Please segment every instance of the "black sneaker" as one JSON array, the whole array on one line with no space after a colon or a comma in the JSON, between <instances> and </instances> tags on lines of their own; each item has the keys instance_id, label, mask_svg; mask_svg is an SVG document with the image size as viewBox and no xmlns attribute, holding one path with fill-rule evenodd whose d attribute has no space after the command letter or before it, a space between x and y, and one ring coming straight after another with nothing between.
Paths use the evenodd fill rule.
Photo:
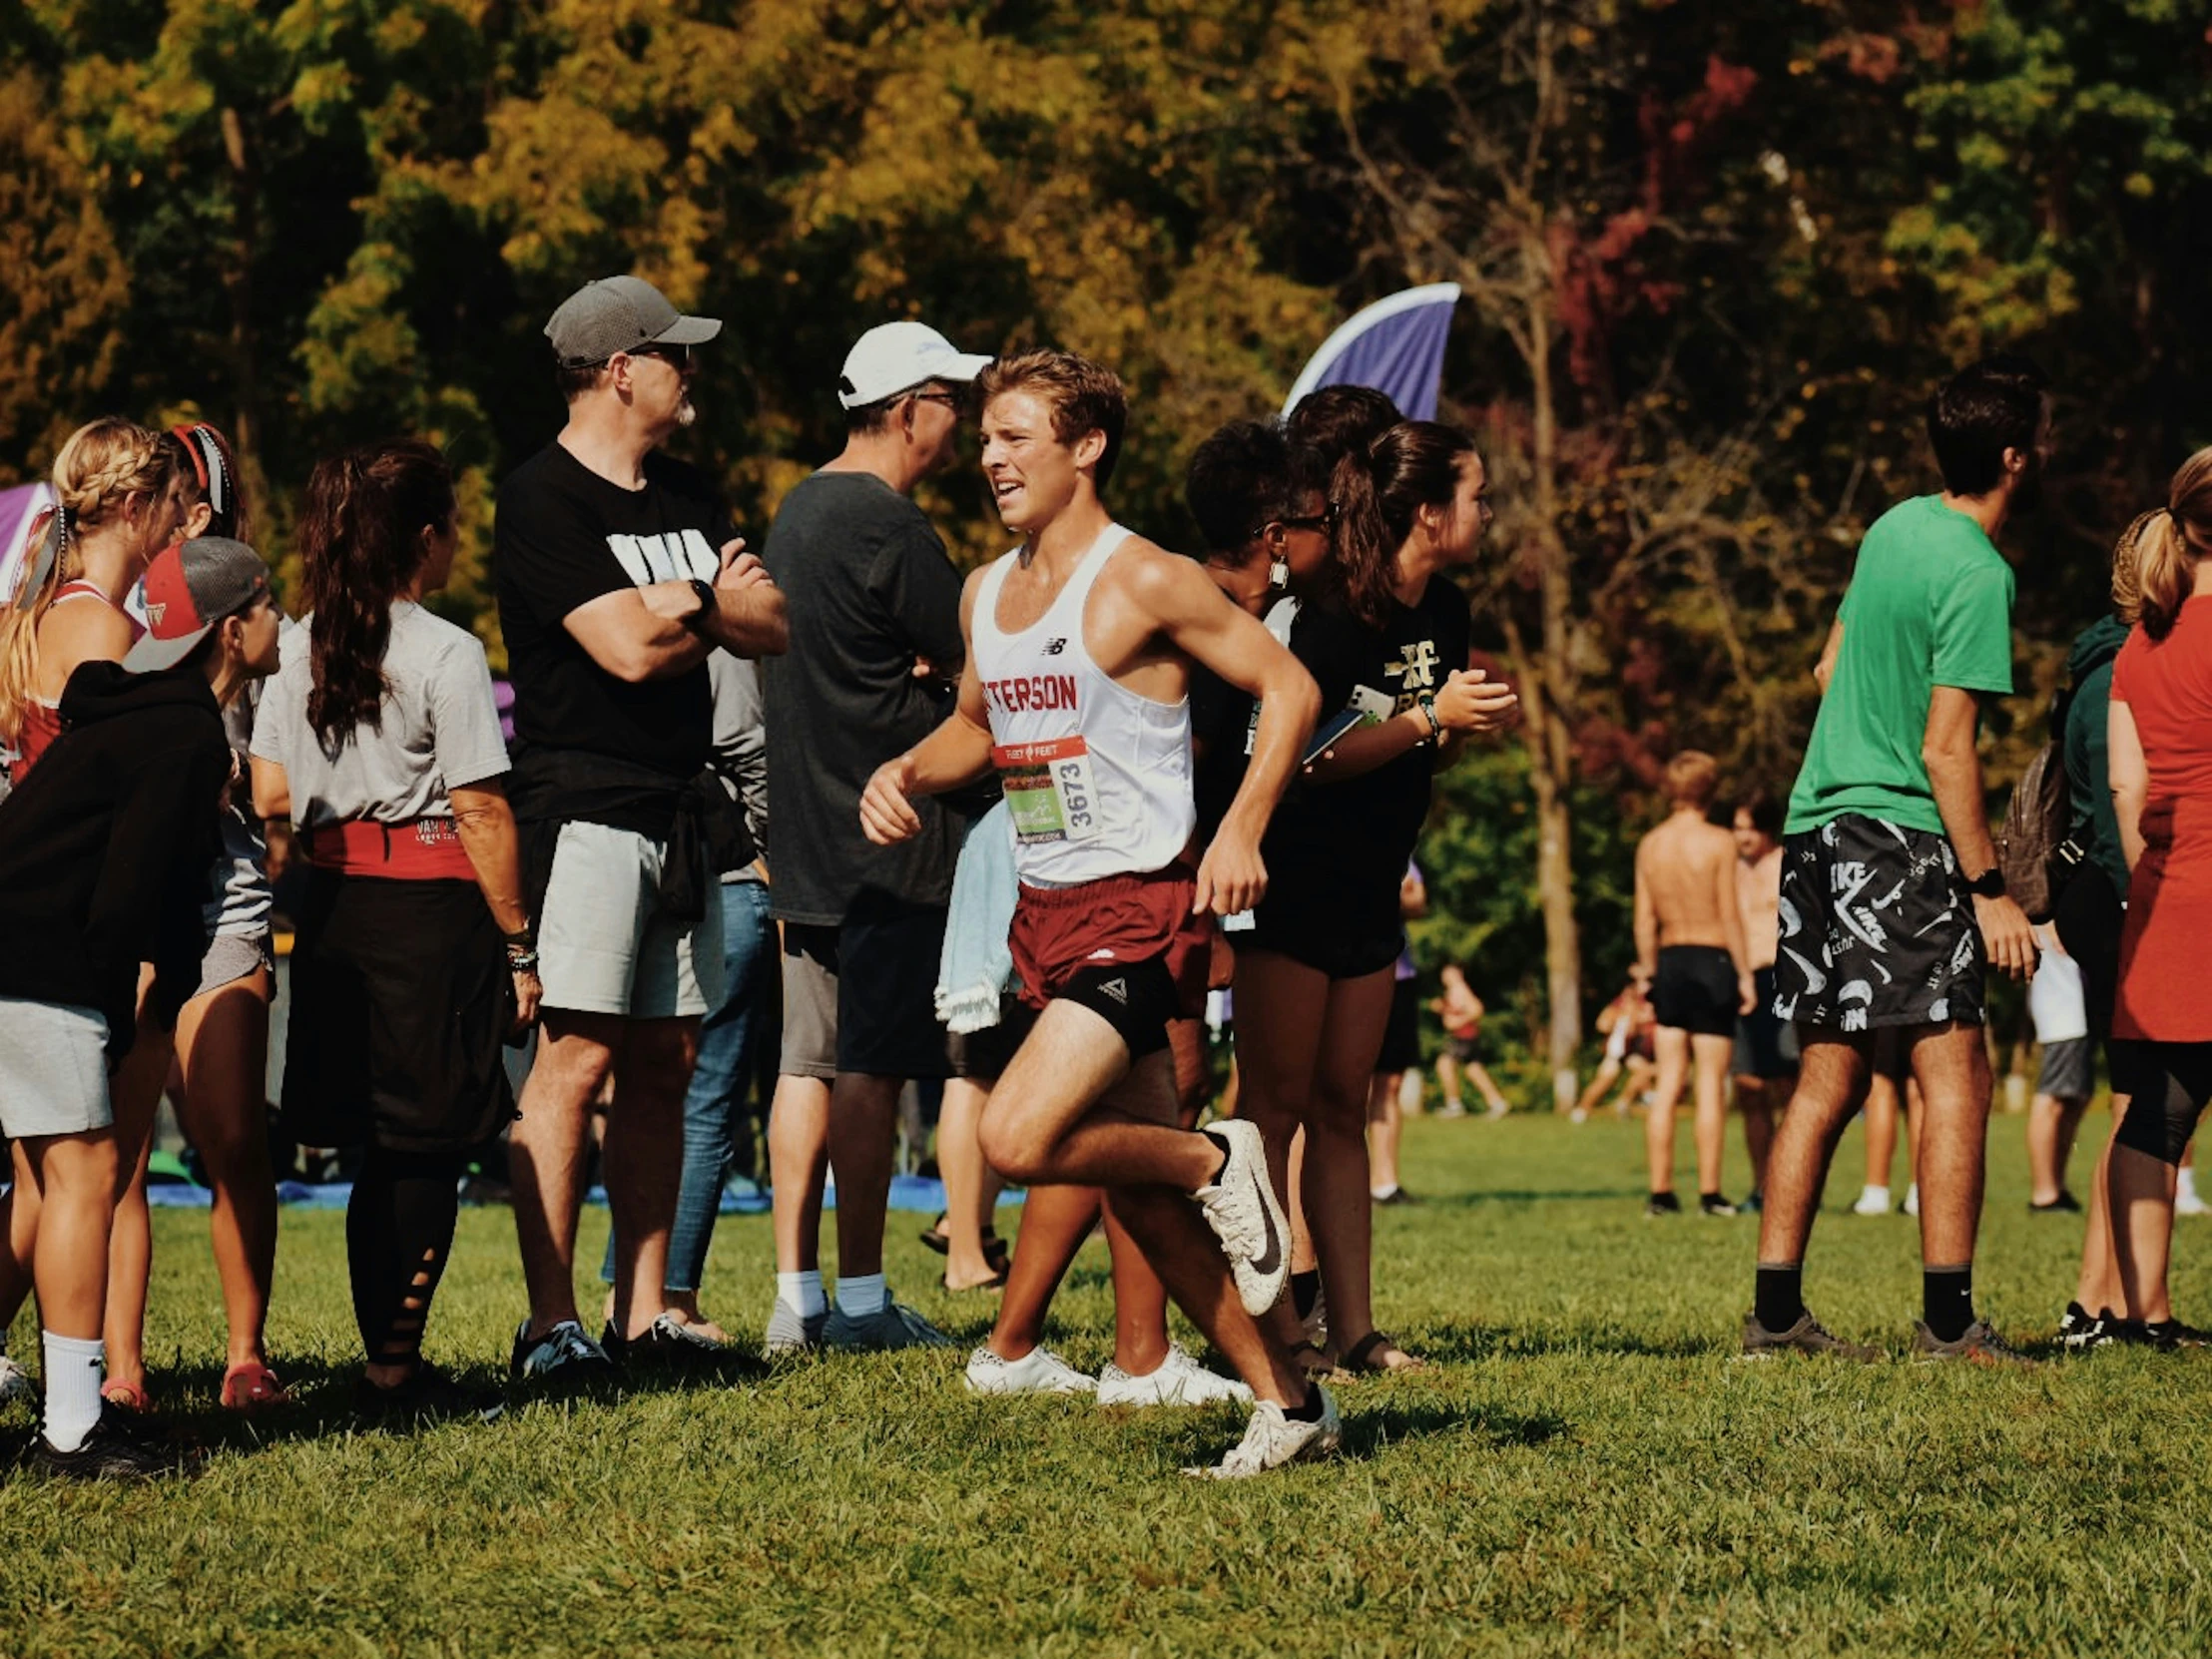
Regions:
<instances>
[{"instance_id":1,"label":"black sneaker","mask_svg":"<svg viewBox=\"0 0 2212 1659\"><path fill-rule=\"evenodd\" d=\"M2028 1208L2031 1214L2039 1215L2058 1214L2079 1214L2082 1210L2082 1205L2071 1193L2061 1190L2057 1197L2048 1203L2037 1203L2030 1201Z\"/></svg>"},{"instance_id":2,"label":"black sneaker","mask_svg":"<svg viewBox=\"0 0 2212 1659\"><path fill-rule=\"evenodd\" d=\"M2121 1319L2109 1322L2102 1346L2146 1349L2156 1352L2168 1353L2177 1352L2181 1344L2161 1335L2161 1328L2139 1321Z\"/></svg>"},{"instance_id":3,"label":"black sneaker","mask_svg":"<svg viewBox=\"0 0 2212 1659\"><path fill-rule=\"evenodd\" d=\"M1393 1188L1389 1195L1373 1198L1374 1204L1380 1207L1392 1207L1418 1205L1422 1201L1401 1187Z\"/></svg>"},{"instance_id":4,"label":"black sneaker","mask_svg":"<svg viewBox=\"0 0 2212 1659\"><path fill-rule=\"evenodd\" d=\"M2024 1367L2034 1364L2030 1359L2009 1347L1985 1321L1976 1319L1956 1341L1940 1342L1924 1322L1916 1322L1915 1360L1927 1362L1964 1362L1985 1367Z\"/></svg>"},{"instance_id":5,"label":"black sneaker","mask_svg":"<svg viewBox=\"0 0 2212 1659\"><path fill-rule=\"evenodd\" d=\"M1762 1326L1755 1314L1746 1316L1739 1359L1764 1360L1795 1353L1862 1363L1874 1363L1886 1358L1879 1349L1847 1342L1830 1334L1807 1311L1786 1332L1774 1333Z\"/></svg>"},{"instance_id":6,"label":"black sneaker","mask_svg":"<svg viewBox=\"0 0 2212 1659\"><path fill-rule=\"evenodd\" d=\"M624 1338L611 1324L605 1329L599 1346L611 1364L620 1369L641 1368L690 1371L715 1371L732 1355L726 1346L709 1340L665 1312L638 1338Z\"/></svg>"},{"instance_id":7,"label":"black sneaker","mask_svg":"<svg viewBox=\"0 0 2212 1659\"><path fill-rule=\"evenodd\" d=\"M2077 1302L2069 1302L2058 1325L2058 1336L2063 1347L2070 1351L2085 1351L2100 1346L2109 1339L2108 1333L2112 1320L2108 1310L2093 1316Z\"/></svg>"},{"instance_id":8,"label":"black sneaker","mask_svg":"<svg viewBox=\"0 0 2212 1659\"><path fill-rule=\"evenodd\" d=\"M152 1479L179 1472L184 1462L175 1449L158 1443L153 1437L130 1426L114 1409L104 1409L96 1425L75 1451L63 1452L53 1447L42 1432L36 1434L26 1462L33 1471L55 1477L83 1481Z\"/></svg>"},{"instance_id":9,"label":"black sneaker","mask_svg":"<svg viewBox=\"0 0 2212 1659\"><path fill-rule=\"evenodd\" d=\"M2193 1327L2174 1319L2161 1322L2149 1322L2145 1328L2152 1337L2176 1349L2191 1349L2212 1346L2212 1333Z\"/></svg>"},{"instance_id":10,"label":"black sneaker","mask_svg":"<svg viewBox=\"0 0 2212 1659\"><path fill-rule=\"evenodd\" d=\"M1649 1217L1680 1214L1681 1210L1679 1198L1672 1192L1654 1193L1649 1196L1645 1208L1645 1214Z\"/></svg>"},{"instance_id":11,"label":"black sneaker","mask_svg":"<svg viewBox=\"0 0 2212 1659\"><path fill-rule=\"evenodd\" d=\"M434 1365L423 1361L406 1381L392 1387L377 1386L364 1376L356 1381L353 1401L355 1413L367 1422L400 1426L471 1417L489 1423L504 1413L504 1403L497 1394L467 1387Z\"/></svg>"},{"instance_id":12,"label":"black sneaker","mask_svg":"<svg viewBox=\"0 0 2212 1659\"><path fill-rule=\"evenodd\" d=\"M1740 1211L1753 1214L1763 1213L1763 1194L1755 1188L1738 1207Z\"/></svg>"},{"instance_id":13,"label":"black sneaker","mask_svg":"<svg viewBox=\"0 0 2212 1659\"><path fill-rule=\"evenodd\" d=\"M1710 1217L1734 1217L1739 1213L1738 1208L1718 1193L1708 1193L1700 1195L1699 1206L1701 1214Z\"/></svg>"},{"instance_id":14,"label":"black sneaker","mask_svg":"<svg viewBox=\"0 0 2212 1659\"><path fill-rule=\"evenodd\" d=\"M615 1371L606 1353L586 1336L578 1321L563 1321L541 1337L530 1337L527 1319L517 1329L510 1362L510 1380L523 1384L543 1383L549 1391L596 1386L613 1381Z\"/></svg>"}]
</instances>

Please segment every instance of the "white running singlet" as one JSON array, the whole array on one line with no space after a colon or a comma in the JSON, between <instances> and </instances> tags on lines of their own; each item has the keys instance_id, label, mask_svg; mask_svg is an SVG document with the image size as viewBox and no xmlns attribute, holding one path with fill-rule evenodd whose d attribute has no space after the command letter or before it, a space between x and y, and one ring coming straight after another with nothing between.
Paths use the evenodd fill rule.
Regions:
<instances>
[{"instance_id":1,"label":"white running singlet","mask_svg":"<svg viewBox=\"0 0 2212 1659\"><path fill-rule=\"evenodd\" d=\"M1018 634L1005 633L996 622L999 597L1019 552L1004 554L983 576L972 617L973 657L989 715L994 761L1015 828L1017 876L1034 887L1062 887L1110 876L1145 873L1165 867L1184 853L1195 828L1189 705L1159 703L1116 684L1093 660L1084 641L1085 605L1101 571L1131 532L1109 523L1042 617Z\"/></svg>"}]
</instances>

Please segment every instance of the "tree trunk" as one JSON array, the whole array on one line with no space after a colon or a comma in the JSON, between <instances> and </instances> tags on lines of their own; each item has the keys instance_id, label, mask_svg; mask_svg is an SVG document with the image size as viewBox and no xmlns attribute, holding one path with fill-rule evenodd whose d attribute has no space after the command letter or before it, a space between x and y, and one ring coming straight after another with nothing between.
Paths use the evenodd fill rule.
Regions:
<instances>
[{"instance_id":1,"label":"tree trunk","mask_svg":"<svg viewBox=\"0 0 2212 1659\"><path fill-rule=\"evenodd\" d=\"M231 169L233 204L233 235L224 276L230 314L229 343L233 377L233 400L229 436L249 499L266 499L265 479L258 452L261 408L253 276L259 233L259 166L238 109L227 107L221 113L221 128Z\"/></svg>"},{"instance_id":2,"label":"tree trunk","mask_svg":"<svg viewBox=\"0 0 2212 1659\"><path fill-rule=\"evenodd\" d=\"M1549 273L1541 223L1531 220L1522 249L1529 281L1527 344L1532 397L1532 450L1541 640L1532 675L1523 689L1538 832L1537 887L1545 928L1549 1029L1547 1058L1557 1110L1570 1110L1578 1094L1576 1056L1582 1033L1579 934L1574 909L1570 804L1574 670L1568 630L1571 593L1566 550L1558 528L1557 429L1549 356L1553 329L1549 315Z\"/></svg>"}]
</instances>

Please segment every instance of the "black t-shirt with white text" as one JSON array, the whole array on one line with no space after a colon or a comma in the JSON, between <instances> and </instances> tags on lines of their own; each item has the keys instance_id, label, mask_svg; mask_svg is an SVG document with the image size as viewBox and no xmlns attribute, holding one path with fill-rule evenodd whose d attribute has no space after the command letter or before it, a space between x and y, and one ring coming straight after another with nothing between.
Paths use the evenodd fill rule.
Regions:
<instances>
[{"instance_id":1,"label":"black t-shirt with white text","mask_svg":"<svg viewBox=\"0 0 2212 1659\"><path fill-rule=\"evenodd\" d=\"M519 466L500 487L495 518L494 565L498 610L515 694L514 729L522 743L636 761L679 778L698 774L712 754L712 696L706 663L684 674L637 683L625 682L601 667L563 625L570 612L608 593L687 577L713 581L734 528L722 495L700 471L656 452L644 460L645 487L630 491L596 474L556 441Z\"/></svg>"},{"instance_id":2,"label":"black t-shirt with white text","mask_svg":"<svg viewBox=\"0 0 2212 1659\"><path fill-rule=\"evenodd\" d=\"M1352 895L1395 916L1399 883L1428 812L1436 748L1422 745L1364 775L1331 783L1303 782L1288 795L1271 822L1263 846L1271 903L1306 893L1322 893L1339 902ZM1370 628L1346 612L1319 604L1303 607L1292 629L1291 648L1320 686L1324 718L1354 706L1380 721L1404 712L1424 693L1434 696L1452 670L1466 667L1471 636L1467 597L1449 578L1433 575L1415 605L1389 600L1382 627Z\"/></svg>"}]
</instances>

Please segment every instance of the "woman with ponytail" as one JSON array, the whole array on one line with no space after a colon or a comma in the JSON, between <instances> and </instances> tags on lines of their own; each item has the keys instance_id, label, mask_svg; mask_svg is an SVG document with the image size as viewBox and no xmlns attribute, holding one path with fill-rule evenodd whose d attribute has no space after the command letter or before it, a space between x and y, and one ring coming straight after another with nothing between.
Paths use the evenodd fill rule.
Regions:
<instances>
[{"instance_id":1,"label":"woman with ponytail","mask_svg":"<svg viewBox=\"0 0 2212 1659\"><path fill-rule=\"evenodd\" d=\"M57 505L35 538L15 602L0 606L0 754L7 759L10 785L20 784L62 731L61 694L77 668L91 661L121 661L145 631L126 603L154 555L178 537L181 513L179 460L158 434L119 417L101 417L76 430L63 444L50 474ZM31 1251L37 1230L38 1192L18 1148L6 1211L7 1248L0 1275L0 1400L29 1394L30 1379L5 1355L5 1329L31 1292ZM148 1027L114 1083L118 1103L156 1097L172 1052L168 1033Z\"/></svg>"},{"instance_id":2,"label":"woman with ponytail","mask_svg":"<svg viewBox=\"0 0 2212 1659\"><path fill-rule=\"evenodd\" d=\"M265 840L246 780L247 759L262 682L256 681L223 710L238 774L222 805L223 853L212 870L203 920L209 939L198 986L177 1017L172 1075L143 1074L116 1101L119 1141L134 1173L118 1205L113 1237L106 1338L108 1399L137 1411L150 1409L142 1339L153 1244L146 1189L154 1118L164 1082L173 1081L183 1133L200 1158L213 1194L211 1230L228 1326L221 1405L238 1410L285 1402L289 1397L268 1363L264 1340L277 1234L277 1209L267 1134L267 1049L274 978L271 921L273 907ZM179 483L183 537L248 538L249 517L229 443L214 426L182 424L160 435ZM141 614L144 595L134 592L127 608Z\"/></svg>"},{"instance_id":3,"label":"woman with ponytail","mask_svg":"<svg viewBox=\"0 0 2212 1659\"><path fill-rule=\"evenodd\" d=\"M255 728L252 753L255 804L265 817L288 816L311 870L294 943L282 1108L288 1132L305 1144L365 1146L347 1213L352 1302L368 1362L355 1400L363 1415L403 1420L484 1409L484 1403L419 1356L430 1304L453 1242L459 1179L469 1152L513 1115L501 1043L533 1018L539 996L533 928L524 907L515 827L502 784L508 765L482 646L473 636L429 613L419 601L446 581L458 542L451 471L435 447L403 439L363 447L318 464L310 478L299 536L309 613L291 636Z\"/></svg>"},{"instance_id":4,"label":"woman with ponytail","mask_svg":"<svg viewBox=\"0 0 2212 1659\"><path fill-rule=\"evenodd\" d=\"M2125 1308L2110 1337L2167 1348L2204 1337L2174 1322L2165 1282L2178 1168L2212 1088L2212 1006L2202 997L2197 976L2201 943L2212 923L2212 447L2193 454L2173 477L2165 509L2141 522L2135 536L2134 629L2114 662L2108 732L2110 788L2129 879L2111 1049L2112 1090L2129 1098L2109 1150L2106 1197Z\"/></svg>"},{"instance_id":5,"label":"woman with ponytail","mask_svg":"<svg viewBox=\"0 0 2212 1659\"><path fill-rule=\"evenodd\" d=\"M1321 687L1325 711L1357 713L1361 723L1333 742L1277 811L1263 844L1270 886L1238 948L1235 988L1242 1072L1240 1110L1263 1129L1279 1190L1287 1191L1292 1139L1305 1131L1301 1186L1340 1369L1358 1374L1417 1364L1375 1326L1372 1307L1370 1171L1366 1139L1368 1097L1392 999L1394 966L1402 947L1400 882L1428 809L1434 768L1454 756L1467 734L1500 729L1517 703L1513 692L1469 668L1468 601L1447 572L1472 561L1491 518L1483 464L1468 436L1444 424L1398 422L1337 461L1329 494L1335 579L1327 596L1300 611L1290 645ZM1324 1370L1329 1362L1309 1346L1305 1363ZM1310 1278L1296 1301L1313 1303Z\"/></svg>"}]
</instances>

